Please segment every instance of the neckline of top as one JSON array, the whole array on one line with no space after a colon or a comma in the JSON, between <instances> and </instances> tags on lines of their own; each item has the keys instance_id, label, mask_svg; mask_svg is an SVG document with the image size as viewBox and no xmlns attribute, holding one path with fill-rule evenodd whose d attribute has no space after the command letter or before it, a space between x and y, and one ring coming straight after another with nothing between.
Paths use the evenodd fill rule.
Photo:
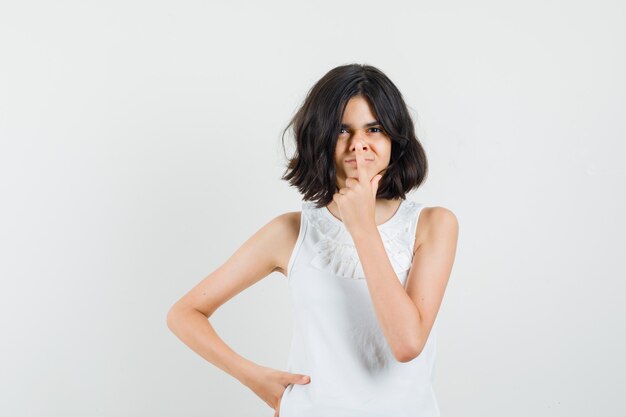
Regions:
<instances>
[{"instance_id":1,"label":"neckline of top","mask_svg":"<svg viewBox=\"0 0 626 417\"><path fill-rule=\"evenodd\" d=\"M376 225L378 228L385 227L393 222L397 219L402 208L406 201L405 199L401 199L399 204L396 210L392 216L387 220L379 225ZM343 226L345 224L341 220L334 216L326 206L322 206L321 210L324 216L328 218L335 223Z\"/></svg>"}]
</instances>

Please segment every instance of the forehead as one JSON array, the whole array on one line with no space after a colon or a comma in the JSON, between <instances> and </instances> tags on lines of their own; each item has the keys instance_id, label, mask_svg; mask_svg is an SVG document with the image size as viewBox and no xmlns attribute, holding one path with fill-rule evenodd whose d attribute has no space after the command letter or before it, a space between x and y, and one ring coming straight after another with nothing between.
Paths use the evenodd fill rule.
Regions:
<instances>
[{"instance_id":1,"label":"forehead","mask_svg":"<svg viewBox=\"0 0 626 417\"><path fill-rule=\"evenodd\" d=\"M370 103L366 99L361 96L355 96L350 99L346 105L342 118L342 123L346 126L350 126L354 122L358 122L358 124L368 123L370 126L376 119L375 115L372 110Z\"/></svg>"}]
</instances>

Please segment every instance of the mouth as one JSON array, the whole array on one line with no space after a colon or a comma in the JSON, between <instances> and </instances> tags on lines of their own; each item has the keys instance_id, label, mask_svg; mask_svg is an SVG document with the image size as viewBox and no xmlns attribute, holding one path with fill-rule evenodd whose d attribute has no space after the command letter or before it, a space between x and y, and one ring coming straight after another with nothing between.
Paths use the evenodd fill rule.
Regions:
<instances>
[{"instance_id":1,"label":"mouth","mask_svg":"<svg viewBox=\"0 0 626 417\"><path fill-rule=\"evenodd\" d=\"M356 159L348 159L350 160L345 160L346 163L351 166L357 166ZM366 165L368 163L370 163L374 160L372 159L366 159L365 161Z\"/></svg>"}]
</instances>

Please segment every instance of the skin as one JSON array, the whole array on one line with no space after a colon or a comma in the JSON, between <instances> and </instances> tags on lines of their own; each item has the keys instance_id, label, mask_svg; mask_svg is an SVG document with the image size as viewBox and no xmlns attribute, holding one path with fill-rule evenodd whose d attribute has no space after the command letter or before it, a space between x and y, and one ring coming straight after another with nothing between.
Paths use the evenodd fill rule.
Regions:
<instances>
[{"instance_id":1,"label":"skin","mask_svg":"<svg viewBox=\"0 0 626 417\"><path fill-rule=\"evenodd\" d=\"M358 178L357 166L346 161L351 160L356 160L356 146L357 142L363 142L365 146L363 154L365 159L360 165L365 166L370 179L377 174L383 174L389 164L391 156L391 140L384 132L381 124L365 126L369 123L376 121L368 102L362 96L355 96L349 100L344 111L341 123L344 127L340 130L337 141L334 158L337 175L336 183L340 189L345 188L349 178L354 179ZM380 199L376 201L375 214L376 224L381 224L394 214L400 203L400 199L392 200ZM326 207L338 219L344 219L335 200ZM344 211L358 210L361 206L353 207Z\"/></svg>"},{"instance_id":2,"label":"skin","mask_svg":"<svg viewBox=\"0 0 626 417\"><path fill-rule=\"evenodd\" d=\"M364 125L376 120L366 100L357 96L348 102L341 122L350 126L339 133L335 154L339 192L335 194L327 209L345 224L355 243L366 277L369 293L384 334L396 359L401 362L407 362L420 354L431 330L441 304L455 257L458 234L458 221L451 211L442 207L424 207L417 223L413 261L404 288L401 284L391 266L376 225L383 223L393 216L401 200L384 200L375 198L378 183L389 163L392 142L382 131ZM275 217L262 227L238 248L230 258L177 301L168 311L167 324L170 330L194 351L208 361L239 380L276 411L273 417L279 417L281 397L289 384L306 384L311 382L308 376L290 373L262 366L237 354L218 336L208 319L222 304L273 272L280 272L288 277L287 265L299 234L301 212L288 212ZM357 164L346 163L347 159L355 159Z\"/></svg>"}]
</instances>

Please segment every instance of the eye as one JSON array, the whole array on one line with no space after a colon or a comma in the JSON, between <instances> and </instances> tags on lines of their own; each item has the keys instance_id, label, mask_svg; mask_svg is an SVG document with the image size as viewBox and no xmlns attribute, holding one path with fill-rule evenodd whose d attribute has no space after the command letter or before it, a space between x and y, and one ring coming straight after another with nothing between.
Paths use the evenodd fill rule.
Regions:
<instances>
[{"instance_id":1,"label":"eye","mask_svg":"<svg viewBox=\"0 0 626 417\"><path fill-rule=\"evenodd\" d=\"M377 127L374 127L370 129L376 129L379 131L374 133L377 133L382 132L382 129L381 129Z\"/></svg>"}]
</instances>

